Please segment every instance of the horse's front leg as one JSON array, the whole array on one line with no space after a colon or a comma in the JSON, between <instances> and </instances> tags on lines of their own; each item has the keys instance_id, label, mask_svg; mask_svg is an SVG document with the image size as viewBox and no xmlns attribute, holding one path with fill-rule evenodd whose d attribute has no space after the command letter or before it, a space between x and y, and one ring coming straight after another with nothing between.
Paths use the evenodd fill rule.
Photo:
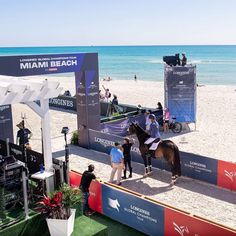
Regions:
<instances>
[{"instance_id":1,"label":"horse's front leg","mask_svg":"<svg viewBox=\"0 0 236 236\"><path fill-rule=\"evenodd\" d=\"M148 156L148 173L150 176L153 172L152 171L152 157L150 156Z\"/></svg>"}]
</instances>

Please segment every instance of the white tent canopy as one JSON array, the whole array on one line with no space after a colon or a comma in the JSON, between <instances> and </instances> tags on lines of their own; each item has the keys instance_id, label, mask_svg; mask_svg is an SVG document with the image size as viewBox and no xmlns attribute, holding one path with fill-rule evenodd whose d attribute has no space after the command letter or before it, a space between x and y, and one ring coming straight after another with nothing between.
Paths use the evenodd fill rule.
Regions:
<instances>
[{"instance_id":1,"label":"white tent canopy","mask_svg":"<svg viewBox=\"0 0 236 236\"><path fill-rule=\"evenodd\" d=\"M52 157L51 144L50 125L49 102L49 98L57 97L59 95L63 88L58 86L61 84L58 82L53 82L46 80L42 82L30 82L29 80L25 81L21 78L19 79L14 77L4 76L0 76L0 105L7 105L19 103L23 103L29 106L33 110L41 117L41 121L43 137L43 148L45 168L47 170L52 170ZM40 105L39 105L33 101L40 101Z\"/></svg>"}]
</instances>

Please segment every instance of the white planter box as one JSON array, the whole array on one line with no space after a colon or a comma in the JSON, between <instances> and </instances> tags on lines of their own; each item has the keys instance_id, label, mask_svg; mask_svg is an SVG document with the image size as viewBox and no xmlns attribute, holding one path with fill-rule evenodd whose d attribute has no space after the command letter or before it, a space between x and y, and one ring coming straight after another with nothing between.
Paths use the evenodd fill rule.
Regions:
<instances>
[{"instance_id":1,"label":"white planter box","mask_svg":"<svg viewBox=\"0 0 236 236\"><path fill-rule=\"evenodd\" d=\"M70 236L72 233L74 228L74 224L75 216L76 209L71 209L71 215L68 220L56 219L46 219L50 233L51 236Z\"/></svg>"}]
</instances>

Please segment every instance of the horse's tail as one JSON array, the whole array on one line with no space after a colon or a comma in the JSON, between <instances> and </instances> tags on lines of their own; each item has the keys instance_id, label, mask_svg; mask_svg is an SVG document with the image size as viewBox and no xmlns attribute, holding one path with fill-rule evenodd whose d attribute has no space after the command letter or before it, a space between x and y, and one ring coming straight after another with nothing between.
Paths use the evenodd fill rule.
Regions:
<instances>
[{"instance_id":1,"label":"horse's tail","mask_svg":"<svg viewBox=\"0 0 236 236\"><path fill-rule=\"evenodd\" d=\"M176 144L174 144L174 151L175 157L175 161L174 161L176 169L178 173L178 176L181 176L181 168L180 157L180 153L178 148Z\"/></svg>"}]
</instances>

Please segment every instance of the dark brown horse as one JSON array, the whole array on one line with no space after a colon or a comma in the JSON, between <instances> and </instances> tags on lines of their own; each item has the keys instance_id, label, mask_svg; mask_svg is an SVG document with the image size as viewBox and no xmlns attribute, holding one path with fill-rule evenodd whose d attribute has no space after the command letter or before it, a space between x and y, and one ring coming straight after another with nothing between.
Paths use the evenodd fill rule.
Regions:
<instances>
[{"instance_id":1,"label":"dark brown horse","mask_svg":"<svg viewBox=\"0 0 236 236\"><path fill-rule=\"evenodd\" d=\"M157 148L153 153L153 157L149 153L149 146L144 142L151 136L148 134L137 124L132 123L129 128L129 134L136 134L137 137L139 141L139 149L142 157L144 161L145 168L145 172L144 176L146 176L152 173L152 169L151 161L152 157L154 158L159 158L163 157L167 162L170 165L172 174L172 183L176 183L175 182L180 175L181 177L181 168L179 150L176 144L170 140L161 140Z\"/></svg>"}]
</instances>

